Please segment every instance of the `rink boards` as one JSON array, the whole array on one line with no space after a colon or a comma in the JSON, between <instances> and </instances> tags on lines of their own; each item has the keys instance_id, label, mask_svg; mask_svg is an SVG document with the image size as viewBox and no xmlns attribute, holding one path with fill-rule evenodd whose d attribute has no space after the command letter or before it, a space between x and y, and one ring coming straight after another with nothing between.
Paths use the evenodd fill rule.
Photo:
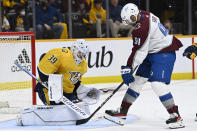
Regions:
<instances>
[{"instance_id":1,"label":"rink boards","mask_svg":"<svg viewBox=\"0 0 197 131\"><path fill-rule=\"evenodd\" d=\"M120 71L121 64L122 65L126 65L127 61L128 58L131 52L133 42L131 38L103 38L101 39L86 39L88 46L89 44L90 51L89 55L87 59L88 65L88 72L84 75L83 84L104 83L121 82ZM183 47L178 51L176 53L176 60L173 72L172 79L192 79L192 61L182 56L183 53L185 48L192 44L192 42L197 42L197 36L177 36L178 39L183 43ZM72 44L75 39L69 39L65 40L40 40L36 42L36 56L38 59L40 55L44 53L53 48L62 47L68 47ZM194 64L197 69L197 62ZM38 60L37 58L36 65L38 64Z\"/></svg>"},{"instance_id":2,"label":"rink boards","mask_svg":"<svg viewBox=\"0 0 197 131\"><path fill-rule=\"evenodd\" d=\"M88 65L88 72L84 76L82 80L83 84L106 83L121 82L120 69L121 65L125 65L129 56L131 52L132 46L132 38L103 38L101 39L86 39L88 46L89 44L90 51L89 55L87 59ZM16 46L13 51L9 52L10 60L5 61L2 65L3 66L1 72L2 76L6 76L0 78L0 86L0 90L21 89L27 88L31 88L31 78L21 70L15 69L14 61L18 56L24 49L30 58L31 52L28 46ZM172 79L176 80L179 79L192 79L192 61L182 56L184 49L188 46L192 44L192 42L197 42L197 36L178 36L178 39L181 40L184 46L180 50L176 52L177 56L173 72ZM63 40L62 39L58 40L36 40L36 52L35 50L36 57L36 66L38 65L40 56L48 51L53 48L70 47L75 39L67 39ZM30 65L31 61L23 66L27 67L31 71ZM197 70L197 62L195 62L194 66ZM0 50L5 52L5 48L1 48ZM12 86L16 84L18 86ZM18 80L20 77L20 81Z\"/></svg>"}]
</instances>

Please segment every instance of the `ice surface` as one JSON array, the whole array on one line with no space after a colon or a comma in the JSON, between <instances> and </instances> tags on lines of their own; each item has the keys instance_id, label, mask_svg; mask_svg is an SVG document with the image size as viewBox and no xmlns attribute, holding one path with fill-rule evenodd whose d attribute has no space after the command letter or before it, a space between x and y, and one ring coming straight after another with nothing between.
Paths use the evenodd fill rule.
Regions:
<instances>
[{"instance_id":1,"label":"ice surface","mask_svg":"<svg viewBox=\"0 0 197 131\"><path fill-rule=\"evenodd\" d=\"M165 124L165 121L169 116L167 112L163 106L160 102L157 96L155 95L150 86L150 83L147 83L144 87L142 92L140 96L136 101L131 107L129 111L129 114L136 116L137 120L134 121L123 126L115 126L99 128L83 129L74 129L77 131L81 130L86 131L101 131L99 130L106 131L160 131L164 131L169 130ZM182 117L186 126L185 128L177 129L174 130L179 131L196 131L197 129L197 122L194 121L195 117L195 115L197 112L197 80L179 80L175 81L172 81L171 86L172 95L174 96L175 103L179 106L179 110ZM115 94L103 107L99 112L99 114L101 114L107 109L114 109L119 107L123 97L126 90L126 86L123 86L120 91ZM112 84L106 84L86 85L88 86L102 88L106 87L110 87L114 88L118 86L120 84L118 83L114 83ZM91 111L94 111L109 95L110 92L103 94L102 95L101 99L97 105L91 106ZM4 115L0 114L0 121L3 121L13 119L17 116L14 115L10 115L8 117L5 113ZM59 127L57 128L53 128L50 130L64 130L63 128ZM29 129L25 128L20 128L20 130L30 130L28 131L35 130L35 129ZM36 128L36 130L37 131L39 130L43 130L43 128ZM13 126L13 123L9 125L5 125L7 126ZM17 128L15 129L9 129L12 130L18 130ZM0 130L4 130L1 127L0 128Z\"/></svg>"}]
</instances>

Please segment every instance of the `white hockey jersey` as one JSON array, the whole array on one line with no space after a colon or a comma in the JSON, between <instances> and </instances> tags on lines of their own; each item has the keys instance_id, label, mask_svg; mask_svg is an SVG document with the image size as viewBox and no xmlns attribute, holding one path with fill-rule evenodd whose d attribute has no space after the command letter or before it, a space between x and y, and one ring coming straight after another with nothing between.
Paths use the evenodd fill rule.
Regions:
<instances>
[{"instance_id":1,"label":"white hockey jersey","mask_svg":"<svg viewBox=\"0 0 197 131\"><path fill-rule=\"evenodd\" d=\"M132 52L128 59L127 64L129 66L135 69L136 66L141 64L146 57L149 53L160 53L169 52L177 50L181 47L182 47L182 43L176 38L172 35L170 35L168 34L168 30L160 23L160 19L156 16L149 12L143 11L140 12L141 16L140 21L136 24L135 28L132 33L133 41L133 45Z\"/></svg>"}]
</instances>

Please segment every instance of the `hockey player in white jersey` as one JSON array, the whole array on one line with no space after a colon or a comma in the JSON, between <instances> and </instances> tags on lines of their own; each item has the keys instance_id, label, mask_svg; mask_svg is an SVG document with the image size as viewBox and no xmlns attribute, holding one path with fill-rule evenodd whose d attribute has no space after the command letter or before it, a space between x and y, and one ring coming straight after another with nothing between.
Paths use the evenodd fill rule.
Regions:
<instances>
[{"instance_id":1,"label":"hockey player in white jersey","mask_svg":"<svg viewBox=\"0 0 197 131\"><path fill-rule=\"evenodd\" d=\"M168 30L160 23L160 19L152 13L145 11L137 9L139 8L135 4L129 3L124 6L121 12L121 16L122 20L125 24L130 24L135 25L135 29L132 31L133 45L132 51L127 61L127 65L121 67L121 75L124 82L129 88L125 94L121 104L120 109L116 110L107 110L105 111L107 119L115 117L120 117L126 119L127 113L130 107L135 101L139 96L141 91L144 84L149 81L153 90L157 95L169 114L170 114L170 119L166 120L166 124L171 128L180 128L184 127L177 105L175 105L173 97L169 88L171 79L171 75L173 70L174 64L176 57L175 51L179 50L180 47L182 47L182 43L178 39L171 35L168 35ZM138 68L135 75L134 79L133 74L136 68Z\"/></svg>"}]
</instances>

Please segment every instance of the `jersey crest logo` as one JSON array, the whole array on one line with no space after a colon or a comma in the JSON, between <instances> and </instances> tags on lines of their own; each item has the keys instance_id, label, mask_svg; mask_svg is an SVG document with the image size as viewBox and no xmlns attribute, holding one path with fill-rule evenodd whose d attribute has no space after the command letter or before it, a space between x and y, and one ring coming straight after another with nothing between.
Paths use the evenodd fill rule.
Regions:
<instances>
[{"instance_id":1,"label":"jersey crest logo","mask_svg":"<svg viewBox=\"0 0 197 131\"><path fill-rule=\"evenodd\" d=\"M80 79L82 75L80 72L69 72L71 76L70 79L70 81L74 84L76 84Z\"/></svg>"}]
</instances>

